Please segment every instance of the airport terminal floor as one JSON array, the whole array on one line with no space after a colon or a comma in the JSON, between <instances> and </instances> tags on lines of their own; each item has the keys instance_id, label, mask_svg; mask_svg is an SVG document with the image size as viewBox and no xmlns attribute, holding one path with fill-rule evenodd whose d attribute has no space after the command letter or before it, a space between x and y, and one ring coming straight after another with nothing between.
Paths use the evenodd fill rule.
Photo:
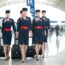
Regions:
<instances>
[{"instance_id":1,"label":"airport terminal floor","mask_svg":"<svg viewBox=\"0 0 65 65\"><path fill-rule=\"evenodd\" d=\"M28 58L26 59L26 63L22 63L22 61L20 60L10 60L12 59L5 61L7 60L5 60L2 58L0 58L0 65L65 65L65 35L64 31L60 37L59 35L57 39L55 32L53 32L52 35L49 35L48 41L47 45L48 43L48 48L46 50L45 54L45 58L43 59L40 55L39 57L39 61L36 61L35 58Z\"/></svg>"}]
</instances>

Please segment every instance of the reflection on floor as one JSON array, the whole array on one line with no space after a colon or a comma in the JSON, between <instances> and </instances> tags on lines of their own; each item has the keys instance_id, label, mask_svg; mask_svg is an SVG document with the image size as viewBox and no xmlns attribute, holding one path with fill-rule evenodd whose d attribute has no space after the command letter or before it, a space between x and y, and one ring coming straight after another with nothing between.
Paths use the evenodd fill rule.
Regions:
<instances>
[{"instance_id":1,"label":"reflection on floor","mask_svg":"<svg viewBox=\"0 0 65 65\"><path fill-rule=\"evenodd\" d=\"M12 61L11 59L7 61L4 60L0 58L0 65L31 65L29 64L34 65L65 65L65 34L64 33L60 36L57 38L55 34L55 33L54 31L52 35L49 35L48 42L48 48L46 50L45 54L45 58L43 60L40 56L39 58L40 60L38 62L34 59L36 58L27 58L27 59L26 63L22 64L21 60L16 60ZM31 40L30 38L30 42L31 44ZM13 39L12 43L14 41Z\"/></svg>"}]
</instances>

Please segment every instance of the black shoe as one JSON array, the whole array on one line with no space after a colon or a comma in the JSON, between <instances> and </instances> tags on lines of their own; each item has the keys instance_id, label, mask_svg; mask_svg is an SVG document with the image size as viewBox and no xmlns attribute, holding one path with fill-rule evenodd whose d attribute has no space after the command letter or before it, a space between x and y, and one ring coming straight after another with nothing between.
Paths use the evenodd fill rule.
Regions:
<instances>
[{"instance_id":1,"label":"black shoe","mask_svg":"<svg viewBox=\"0 0 65 65\"><path fill-rule=\"evenodd\" d=\"M22 61L22 63L25 63L25 61Z\"/></svg>"},{"instance_id":2,"label":"black shoe","mask_svg":"<svg viewBox=\"0 0 65 65\"><path fill-rule=\"evenodd\" d=\"M45 55L42 55L42 58L45 58Z\"/></svg>"},{"instance_id":3,"label":"black shoe","mask_svg":"<svg viewBox=\"0 0 65 65\"><path fill-rule=\"evenodd\" d=\"M43 55L42 58L45 58Z\"/></svg>"},{"instance_id":4,"label":"black shoe","mask_svg":"<svg viewBox=\"0 0 65 65\"><path fill-rule=\"evenodd\" d=\"M36 55L36 61L39 61L38 57Z\"/></svg>"},{"instance_id":5,"label":"black shoe","mask_svg":"<svg viewBox=\"0 0 65 65\"><path fill-rule=\"evenodd\" d=\"M36 61L39 61L39 59L36 59Z\"/></svg>"},{"instance_id":6,"label":"black shoe","mask_svg":"<svg viewBox=\"0 0 65 65\"><path fill-rule=\"evenodd\" d=\"M6 57L5 60L8 60L10 58Z\"/></svg>"}]
</instances>

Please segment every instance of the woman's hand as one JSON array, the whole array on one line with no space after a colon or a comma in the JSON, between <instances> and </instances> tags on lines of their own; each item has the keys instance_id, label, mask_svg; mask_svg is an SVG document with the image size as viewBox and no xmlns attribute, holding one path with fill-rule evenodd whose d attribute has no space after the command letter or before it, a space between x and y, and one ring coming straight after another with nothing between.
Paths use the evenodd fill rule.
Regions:
<instances>
[{"instance_id":1,"label":"woman's hand","mask_svg":"<svg viewBox=\"0 0 65 65\"><path fill-rule=\"evenodd\" d=\"M19 33L20 32L16 32L16 37L14 38L18 39Z\"/></svg>"},{"instance_id":2,"label":"woman's hand","mask_svg":"<svg viewBox=\"0 0 65 65\"><path fill-rule=\"evenodd\" d=\"M29 31L29 38L32 38L33 34L32 35L32 31Z\"/></svg>"}]
</instances>

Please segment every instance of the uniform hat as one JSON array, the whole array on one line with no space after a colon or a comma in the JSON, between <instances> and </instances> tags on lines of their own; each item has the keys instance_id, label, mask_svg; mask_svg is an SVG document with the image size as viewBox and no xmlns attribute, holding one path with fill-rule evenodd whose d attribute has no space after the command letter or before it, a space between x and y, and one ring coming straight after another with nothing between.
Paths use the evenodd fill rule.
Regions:
<instances>
[{"instance_id":1,"label":"uniform hat","mask_svg":"<svg viewBox=\"0 0 65 65\"><path fill-rule=\"evenodd\" d=\"M26 8L22 8L22 11L27 11L29 9Z\"/></svg>"},{"instance_id":2,"label":"uniform hat","mask_svg":"<svg viewBox=\"0 0 65 65\"><path fill-rule=\"evenodd\" d=\"M35 12L40 12L40 10L36 10Z\"/></svg>"},{"instance_id":3,"label":"uniform hat","mask_svg":"<svg viewBox=\"0 0 65 65\"><path fill-rule=\"evenodd\" d=\"M46 10L42 10L42 13L46 12Z\"/></svg>"},{"instance_id":4,"label":"uniform hat","mask_svg":"<svg viewBox=\"0 0 65 65\"><path fill-rule=\"evenodd\" d=\"M5 13L10 13L10 10L6 10Z\"/></svg>"}]
</instances>

